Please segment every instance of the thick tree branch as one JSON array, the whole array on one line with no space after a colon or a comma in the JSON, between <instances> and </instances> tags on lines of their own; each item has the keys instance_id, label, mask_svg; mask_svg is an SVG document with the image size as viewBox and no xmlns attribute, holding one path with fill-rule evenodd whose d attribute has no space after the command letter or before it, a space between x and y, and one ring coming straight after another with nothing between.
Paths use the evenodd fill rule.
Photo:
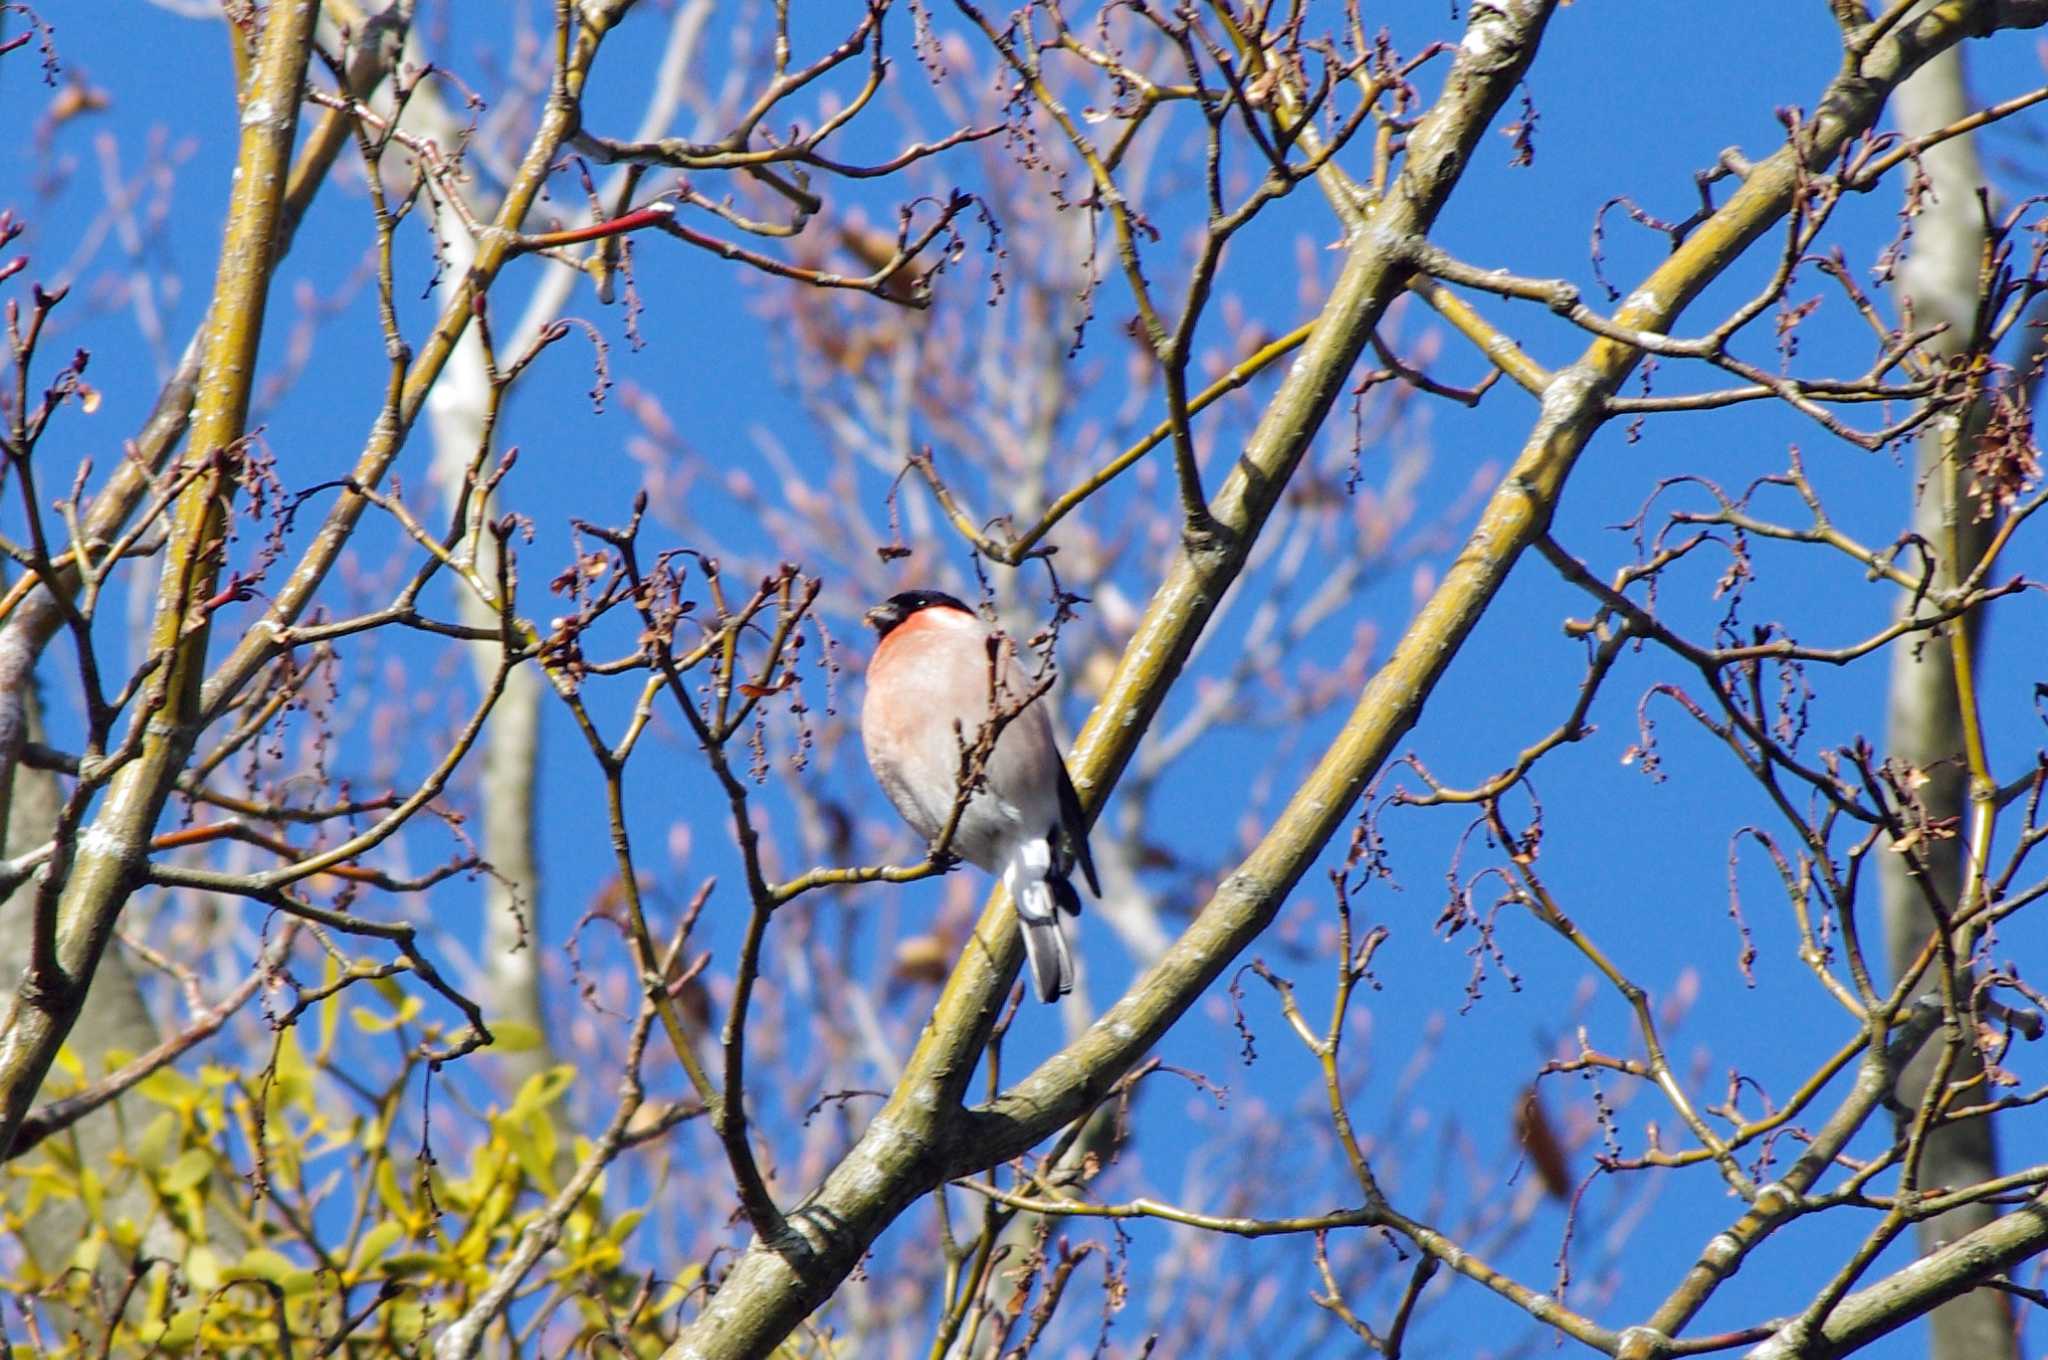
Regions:
<instances>
[{"instance_id":1,"label":"thick tree branch","mask_svg":"<svg viewBox=\"0 0 2048 1360\"><path fill-rule=\"evenodd\" d=\"M1475 7L1465 43L1439 102L1413 131L1402 175L1377 212L1374 230L1352 240L1339 278L1316 326L1214 501L1209 534L1188 540L1157 591L1069 762L1085 805L1097 809L1121 772L1322 424L1384 311L1409 278L1397 243L1428 229L1534 54L1555 0L1505 0ZM669 1360L755 1355L770 1348L837 1287L875 1237L903 1208L947 1177L949 1164L980 1169L1006 1153L978 1160L967 1151L975 1137L999 1127L1006 1147L1027 1146L1064 1120L1033 1120L1028 1140L1021 1122L1003 1115L957 1133L948 1125L1022 955L1010 905L999 890L985 911L891 1100L820 1190L788 1213L791 1232L776 1242L751 1245L706 1309L669 1350ZM1113 1083L1140 1050L1126 1048L1094 1075ZM1129 1032L1127 999L1092 1033ZM1164 987L1156 995L1160 1028L1169 1018ZM1177 997L1176 1017L1200 988ZM1330 810L1331 825L1348 810L1348 802ZM1215 957L1209 977L1228 960Z\"/></svg>"},{"instance_id":2,"label":"thick tree branch","mask_svg":"<svg viewBox=\"0 0 2048 1360\"><path fill-rule=\"evenodd\" d=\"M214 594L234 473L252 391L305 75L318 8L317 0L292 0L268 11L260 52L243 103L241 144L195 398L188 457L208 469L187 485L177 502L149 648L170 658L132 722L149 724L138 758L121 770L76 851L67 880L53 868L39 900L29 970L0 1034L0 1153L8 1148L76 1015L142 856L147 839L198 733L199 685L206 654L208 615L193 608Z\"/></svg>"},{"instance_id":3,"label":"thick tree branch","mask_svg":"<svg viewBox=\"0 0 2048 1360\"><path fill-rule=\"evenodd\" d=\"M1926 774L1919 796L1926 817L1969 826L1966 837L1928 842L1916 854L1927 880L1953 914L1970 894L1964 848L1983 845L1989 828L1967 822L1979 762L1963 758L1967 746L1981 758L1981 743L1966 743L1965 724L1975 718L1975 695L1963 696L1957 681L1983 632L1980 609L1920 646L1893 648L1886 739L1890 757ZM1938 365L1986 344L1977 333L1989 225L1977 191L1983 180L1973 139L1965 135L1921 150L1917 163L1928 179L1912 223L1913 240L1896 282L1899 299L1916 326L1945 326L1922 349ZM1964 492L1970 443L1983 428L1989 406L1980 399L1944 410L1918 435L1911 486L1911 529L1935 549L1933 588L1950 589L1976 569L1997 526ZM2017 1353L2010 1301L1993 1290L1966 1293L1934 1312L1932 1353L1936 1360L2013 1360ZM1961 51L1950 49L1903 83L1893 103L1898 126L1911 145L1965 118L1969 110ZM1926 1184L1971 1185L1997 1174L1992 1122L1982 1117L1932 1130L1918 1150L1919 1175ZM1902 853L1878 856L1887 950L1895 976L1909 966L1937 924ZM1917 1225L1920 1248L1926 1253L1992 1221L1994 1206L1972 1203ZM1899 1098L1909 1108L1918 1106L1935 1071L1939 1045L1932 1045L1901 1075ZM1951 1080L1964 1081L1983 1070L1973 1045L1954 1050ZM1898 604L1901 617L1913 613L1917 602L1909 593ZM1974 1039L1975 1026L1965 1019L1960 1032Z\"/></svg>"},{"instance_id":4,"label":"thick tree branch","mask_svg":"<svg viewBox=\"0 0 2048 1360\"><path fill-rule=\"evenodd\" d=\"M1830 1312L1819 1333L1795 1348L1789 1330L1781 1330L1746 1354L1746 1360L1828 1360L1851 1353L1951 1301L1982 1289L1985 1281L2048 1249L2048 1202L2038 1198L2027 1205L1930 1254L1872 1286L1849 1295Z\"/></svg>"}]
</instances>

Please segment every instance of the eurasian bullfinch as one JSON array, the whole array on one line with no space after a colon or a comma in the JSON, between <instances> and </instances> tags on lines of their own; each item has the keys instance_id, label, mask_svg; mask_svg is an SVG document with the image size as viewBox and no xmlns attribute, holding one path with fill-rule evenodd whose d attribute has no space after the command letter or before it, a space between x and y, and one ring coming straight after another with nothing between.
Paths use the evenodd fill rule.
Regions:
<instances>
[{"instance_id":1,"label":"eurasian bullfinch","mask_svg":"<svg viewBox=\"0 0 2048 1360\"><path fill-rule=\"evenodd\" d=\"M920 590L897 594L865 615L880 637L868 668L861 727L870 767L895 808L917 833L935 844L950 819L959 795L963 744L971 746L994 713L1011 711L1031 697L1032 687L1006 639L993 686L989 627L959 599L941 592ZM985 765L985 783L965 805L947 851L1002 878L1019 917L1036 993L1047 1003L1072 990L1074 965L1062 917L1079 915L1081 902L1068 878L1077 862L1093 895L1101 896L1079 801L1055 742L1046 709L1033 699L1003 726Z\"/></svg>"}]
</instances>

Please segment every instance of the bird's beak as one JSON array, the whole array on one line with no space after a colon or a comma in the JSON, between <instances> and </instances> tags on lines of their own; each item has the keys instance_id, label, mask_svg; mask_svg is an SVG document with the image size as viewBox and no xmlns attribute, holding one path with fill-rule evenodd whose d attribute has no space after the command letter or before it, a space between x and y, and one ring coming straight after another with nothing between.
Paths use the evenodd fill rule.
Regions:
<instances>
[{"instance_id":1,"label":"bird's beak","mask_svg":"<svg viewBox=\"0 0 2048 1360\"><path fill-rule=\"evenodd\" d=\"M863 616L864 621L873 629L880 633L898 620L893 605L883 604L869 609Z\"/></svg>"}]
</instances>

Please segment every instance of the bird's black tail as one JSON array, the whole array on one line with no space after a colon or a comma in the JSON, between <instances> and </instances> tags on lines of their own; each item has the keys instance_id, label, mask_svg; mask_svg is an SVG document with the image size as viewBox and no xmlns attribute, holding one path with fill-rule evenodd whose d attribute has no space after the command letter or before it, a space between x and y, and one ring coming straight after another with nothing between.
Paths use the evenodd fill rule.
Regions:
<instances>
[{"instance_id":1,"label":"bird's black tail","mask_svg":"<svg viewBox=\"0 0 2048 1360\"><path fill-rule=\"evenodd\" d=\"M1019 918L1036 995L1043 1002L1051 1002L1072 991L1075 981L1075 968L1063 918L1080 913L1080 899L1074 887L1064 878L1054 877L1026 884L1017 905Z\"/></svg>"}]
</instances>

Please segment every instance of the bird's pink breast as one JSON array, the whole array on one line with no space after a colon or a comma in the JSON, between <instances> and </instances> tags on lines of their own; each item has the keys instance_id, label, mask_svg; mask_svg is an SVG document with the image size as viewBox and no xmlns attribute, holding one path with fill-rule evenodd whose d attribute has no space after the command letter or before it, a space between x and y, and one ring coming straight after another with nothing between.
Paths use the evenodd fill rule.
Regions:
<instances>
[{"instance_id":1,"label":"bird's pink breast","mask_svg":"<svg viewBox=\"0 0 2048 1360\"><path fill-rule=\"evenodd\" d=\"M936 838L950 816L957 792L962 741L972 742L991 713L988 632L980 620L961 611L926 608L884 636L869 666L862 719L863 742L879 782L905 820L928 840ZM1057 819L1057 755L1045 711L1036 703L1007 724L987 767L988 788L969 805L954 835L953 854L994 871L1018 837L1042 836ZM1004 694L1019 697L1029 692L1029 682L1012 657L1005 656Z\"/></svg>"}]
</instances>

